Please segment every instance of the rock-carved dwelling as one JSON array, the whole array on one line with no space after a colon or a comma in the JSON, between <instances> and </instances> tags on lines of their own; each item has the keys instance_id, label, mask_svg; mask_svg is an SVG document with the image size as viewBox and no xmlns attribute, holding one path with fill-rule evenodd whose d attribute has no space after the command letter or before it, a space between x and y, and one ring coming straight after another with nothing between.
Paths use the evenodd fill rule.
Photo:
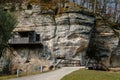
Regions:
<instances>
[{"instance_id":1,"label":"rock-carved dwelling","mask_svg":"<svg viewBox=\"0 0 120 80\"><path fill-rule=\"evenodd\" d=\"M43 45L40 40L40 34L37 34L35 31L31 30L27 30L29 31L25 30L27 31L23 30L21 31L17 31L13 32L15 33L13 37L9 40L9 43L10 47L15 48L13 49L19 53L21 54L19 55L24 55L22 56L27 55L28 55L32 53L33 54L37 56L40 56L38 55L41 51L42 54L43 50ZM24 53L26 54L24 54L20 53L23 51ZM24 52L24 51L28 51L26 52ZM33 57L32 55L31 57Z\"/></svg>"},{"instance_id":2,"label":"rock-carved dwelling","mask_svg":"<svg viewBox=\"0 0 120 80\"><path fill-rule=\"evenodd\" d=\"M29 72L40 71L40 66L43 65L45 66L46 65L45 61L46 55L44 53L44 49L43 49L44 47L42 43L41 44L40 34L38 34L33 30L29 30L31 29L24 30L22 27L22 30L15 30L13 31L14 35L13 36L9 41L10 42L8 42L11 48L12 48L12 52L13 56L11 56L11 58L15 58L11 60L10 68L9 68L12 73L15 73L18 68L22 70L24 72Z\"/></svg>"},{"instance_id":3,"label":"rock-carved dwelling","mask_svg":"<svg viewBox=\"0 0 120 80\"><path fill-rule=\"evenodd\" d=\"M46 17L44 14L38 15L36 13L30 14L32 15L27 18L23 16L25 16L29 15L24 13L24 14L22 17L20 14L19 22L18 26L13 31L15 34L9 41L10 46L14 48L18 57L14 57L17 59L21 59L20 60L21 65L25 65L21 67L20 65L20 67L21 69L25 71L34 69L30 67L34 66L39 67L42 65L46 66L46 69L50 68L51 65L60 66L60 67L65 66L76 66L85 65L85 55L89 41L90 32L92 28L94 25L94 16L89 15L81 12L72 12L68 13L62 13L62 15L58 17L56 17L56 24L54 24L54 22L51 16L47 15ZM25 69L25 67L28 68L30 69ZM11 63L15 63L17 62L13 62ZM44 42L44 46L43 44Z\"/></svg>"},{"instance_id":4,"label":"rock-carved dwelling","mask_svg":"<svg viewBox=\"0 0 120 80\"><path fill-rule=\"evenodd\" d=\"M90 32L95 25L94 24L95 19L94 15L90 15L87 11L85 12L81 11L73 11L72 7L71 10L71 11L61 13L56 16L54 20L53 18L54 17L46 13L41 13L40 15L40 10L36 8L36 10L34 9L28 9L24 11L19 12L18 19L18 24L14 30L14 32L13 30L14 36L9 40L9 44L13 49L11 57L10 55L11 62L10 66L13 66L10 68L13 74L15 70L19 68L24 72L28 72L39 71L39 69L41 65L45 66L44 70L48 70L51 66L51 65L60 66L60 67L65 66L80 66L80 64L81 62L81 65L85 65L85 55L89 42Z\"/></svg>"}]
</instances>

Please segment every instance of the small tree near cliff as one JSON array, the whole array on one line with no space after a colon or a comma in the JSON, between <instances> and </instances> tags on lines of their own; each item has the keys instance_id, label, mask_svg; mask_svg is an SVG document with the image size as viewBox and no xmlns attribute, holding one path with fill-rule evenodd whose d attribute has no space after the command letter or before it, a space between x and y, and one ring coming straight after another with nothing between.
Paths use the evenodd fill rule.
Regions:
<instances>
[{"instance_id":1,"label":"small tree near cliff","mask_svg":"<svg viewBox=\"0 0 120 80\"><path fill-rule=\"evenodd\" d=\"M7 43L10 38L12 34L12 30L14 29L16 22L17 22L15 17L13 16L8 12L4 11L4 9L2 8L0 8L0 58L2 56L2 52L5 47L8 46Z\"/></svg>"}]
</instances>

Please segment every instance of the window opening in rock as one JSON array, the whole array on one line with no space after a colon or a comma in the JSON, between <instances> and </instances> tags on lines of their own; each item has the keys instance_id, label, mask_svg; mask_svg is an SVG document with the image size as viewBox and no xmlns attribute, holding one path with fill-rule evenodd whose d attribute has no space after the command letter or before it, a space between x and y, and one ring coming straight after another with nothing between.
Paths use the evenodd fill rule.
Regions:
<instances>
[{"instance_id":1,"label":"window opening in rock","mask_svg":"<svg viewBox=\"0 0 120 80\"><path fill-rule=\"evenodd\" d=\"M27 7L28 10L32 10L33 6L32 8L32 5L28 4Z\"/></svg>"}]
</instances>

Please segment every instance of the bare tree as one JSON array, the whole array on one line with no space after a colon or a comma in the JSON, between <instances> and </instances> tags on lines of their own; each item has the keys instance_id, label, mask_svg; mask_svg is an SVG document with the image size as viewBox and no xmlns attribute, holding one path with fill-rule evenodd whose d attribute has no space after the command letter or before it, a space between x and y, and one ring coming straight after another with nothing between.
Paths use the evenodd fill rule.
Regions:
<instances>
[{"instance_id":1,"label":"bare tree","mask_svg":"<svg viewBox=\"0 0 120 80\"><path fill-rule=\"evenodd\" d=\"M93 12L96 13L96 7L97 3L96 5L97 1L98 0L94 0L93 5L94 3L93 7L94 5L93 10Z\"/></svg>"},{"instance_id":2,"label":"bare tree","mask_svg":"<svg viewBox=\"0 0 120 80\"><path fill-rule=\"evenodd\" d=\"M116 21L117 13L117 12L118 0L115 0L115 4L114 13L114 18L113 16L114 21Z\"/></svg>"}]
</instances>

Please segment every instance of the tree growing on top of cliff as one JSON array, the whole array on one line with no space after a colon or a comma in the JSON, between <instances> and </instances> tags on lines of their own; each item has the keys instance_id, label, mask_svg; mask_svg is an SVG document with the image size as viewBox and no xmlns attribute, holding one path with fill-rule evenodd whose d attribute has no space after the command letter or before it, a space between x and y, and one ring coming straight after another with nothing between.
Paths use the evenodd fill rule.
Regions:
<instances>
[{"instance_id":1,"label":"tree growing on top of cliff","mask_svg":"<svg viewBox=\"0 0 120 80\"><path fill-rule=\"evenodd\" d=\"M8 46L7 43L10 38L12 35L12 31L14 28L17 21L16 22L16 18L9 13L4 11L1 7L0 10L0 58L2 56L2 52L4 48Z\"/></svg>"}]
</instances>

